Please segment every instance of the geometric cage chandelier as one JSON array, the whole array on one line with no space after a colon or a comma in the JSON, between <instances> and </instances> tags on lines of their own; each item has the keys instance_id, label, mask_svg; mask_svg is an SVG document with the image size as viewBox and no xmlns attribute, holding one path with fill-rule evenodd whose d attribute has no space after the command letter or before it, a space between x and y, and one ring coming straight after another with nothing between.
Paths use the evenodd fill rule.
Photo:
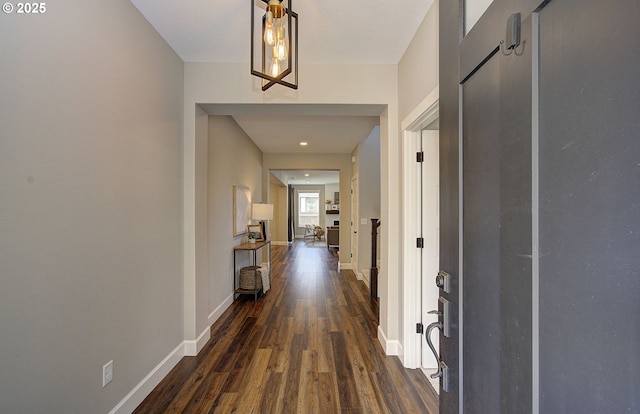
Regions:
<instances>
[{"instance_id":1,"label":"geometric cage chandelier","mask_svg":"<svg viewBox=\"0 0 640 414\"><path fill-rule=\"evenodd\" d=\"M298 15L291 8L292 0L251 0L251 74L262 79L262 91L266 90L272 86L278 84L294 89L298 89Z\"/></svg>"}]
</instances>

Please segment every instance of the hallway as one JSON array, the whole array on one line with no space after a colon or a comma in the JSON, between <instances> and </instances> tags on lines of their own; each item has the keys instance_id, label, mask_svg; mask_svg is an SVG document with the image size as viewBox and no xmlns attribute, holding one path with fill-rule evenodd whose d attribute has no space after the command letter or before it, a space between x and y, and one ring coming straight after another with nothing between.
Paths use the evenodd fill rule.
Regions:
<instances>
[{"instance_id":1,"label":"hallway","mask_svg":"<svg viewBox=\"0 0 640 414\"><path fill-rule=\"evenodd\" d=\"M369 303L367 287L349 270L337 272L337 258L325 247L309 247L304 241L296 241L293 246L272 246L272 289L254 305L253 297L239 297L212 327L210 341L197 357L185 357L139 406L136 413L366 413L438 413L438 397L419 370L404 370L398 358L385 356L377 338L377 324Z\"/></svg>"}]
</instances>

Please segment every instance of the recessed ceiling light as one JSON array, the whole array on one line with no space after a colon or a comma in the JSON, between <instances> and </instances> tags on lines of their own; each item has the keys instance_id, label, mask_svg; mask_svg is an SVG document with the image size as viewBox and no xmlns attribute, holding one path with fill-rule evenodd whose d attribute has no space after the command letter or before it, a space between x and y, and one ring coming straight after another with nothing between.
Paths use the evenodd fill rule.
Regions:
<instances>
[{"instance_id":1,"label":"recessed ceiling light","mask_svg":"<svg viewBox=\"0 0 640 414\"><path fill-rule=\"evenodd\" d=\"M302 146L307 146L308 144L308 142L300 142L299 145Z\"/></svg>"},{"instance_id":2,"label":"recessed ceiling light","mask_svg":"<svg viewBox=\"0 0 640 414\"><path fill-rule=\"evenodd\" d=\"M311 175L309 173L305 173L304 175L305 177L309 177Z\"/></svg>"}]
</instances>

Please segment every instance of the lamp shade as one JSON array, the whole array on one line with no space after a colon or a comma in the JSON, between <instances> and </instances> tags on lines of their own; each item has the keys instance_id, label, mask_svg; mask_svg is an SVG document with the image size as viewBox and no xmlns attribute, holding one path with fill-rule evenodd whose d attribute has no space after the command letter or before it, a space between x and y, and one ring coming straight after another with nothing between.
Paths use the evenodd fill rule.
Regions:
<instances>
[{"instance_id":1,"label":"lamp shade","mask_svg":"<svg viewBox=\"0 0 640 414\"><path fill-rule=\"evenodd\" d=\"M252 219L257 220L273 220L273 204L252 204Z\"/></svg>"}]
</instances>

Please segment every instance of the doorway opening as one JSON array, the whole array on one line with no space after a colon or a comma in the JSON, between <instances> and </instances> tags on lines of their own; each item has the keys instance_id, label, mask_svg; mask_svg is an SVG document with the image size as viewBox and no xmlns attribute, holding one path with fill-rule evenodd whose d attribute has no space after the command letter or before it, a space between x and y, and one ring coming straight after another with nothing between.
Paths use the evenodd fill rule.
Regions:
<instances>
[{"instance_id":1,"label":"doorway opening","mask_svg":"<svg viewBox=\"0 0 640 414\"><path fill-rule=\"evenodd\" d=\"M277 211L271 224L275 234L279 238L274 240L276 244L290 244L296 239L302 239L317 247L328 247L329 236L333 237L333 233L329 235L329 228L333 226L339 226L340 215L339 202L340 179L338 170L277 170L273 169L269 171L273 184L270 189L271 196L278 194L279 201L276 207ZM339 244L331 239L332 243Z\"/></svg>"},{"instance_id":2,"label":"doorway opening","mask_svg":"<svg viewBox=\"0 0 640 414\"><path fill-rule=\"evenodd\" d=\"M403 212L402 216L403 244L403 344L404 350L403 363L406 368L420 368L427 377L437 371L437 362L427 344L425 336L419 333L421 326L424 331L429 324L437 321L437 316L428 312L438 309L438 299L439 291L434 281L438 272L439 262L439 114L438 88L436 88L402 124L403 138L402 146L403 170ZM434 333L432 340L437 350L438 339ZM439 384L436 379L432 384L435 390L439 390Z\"/></svg>"}]
</instances>

